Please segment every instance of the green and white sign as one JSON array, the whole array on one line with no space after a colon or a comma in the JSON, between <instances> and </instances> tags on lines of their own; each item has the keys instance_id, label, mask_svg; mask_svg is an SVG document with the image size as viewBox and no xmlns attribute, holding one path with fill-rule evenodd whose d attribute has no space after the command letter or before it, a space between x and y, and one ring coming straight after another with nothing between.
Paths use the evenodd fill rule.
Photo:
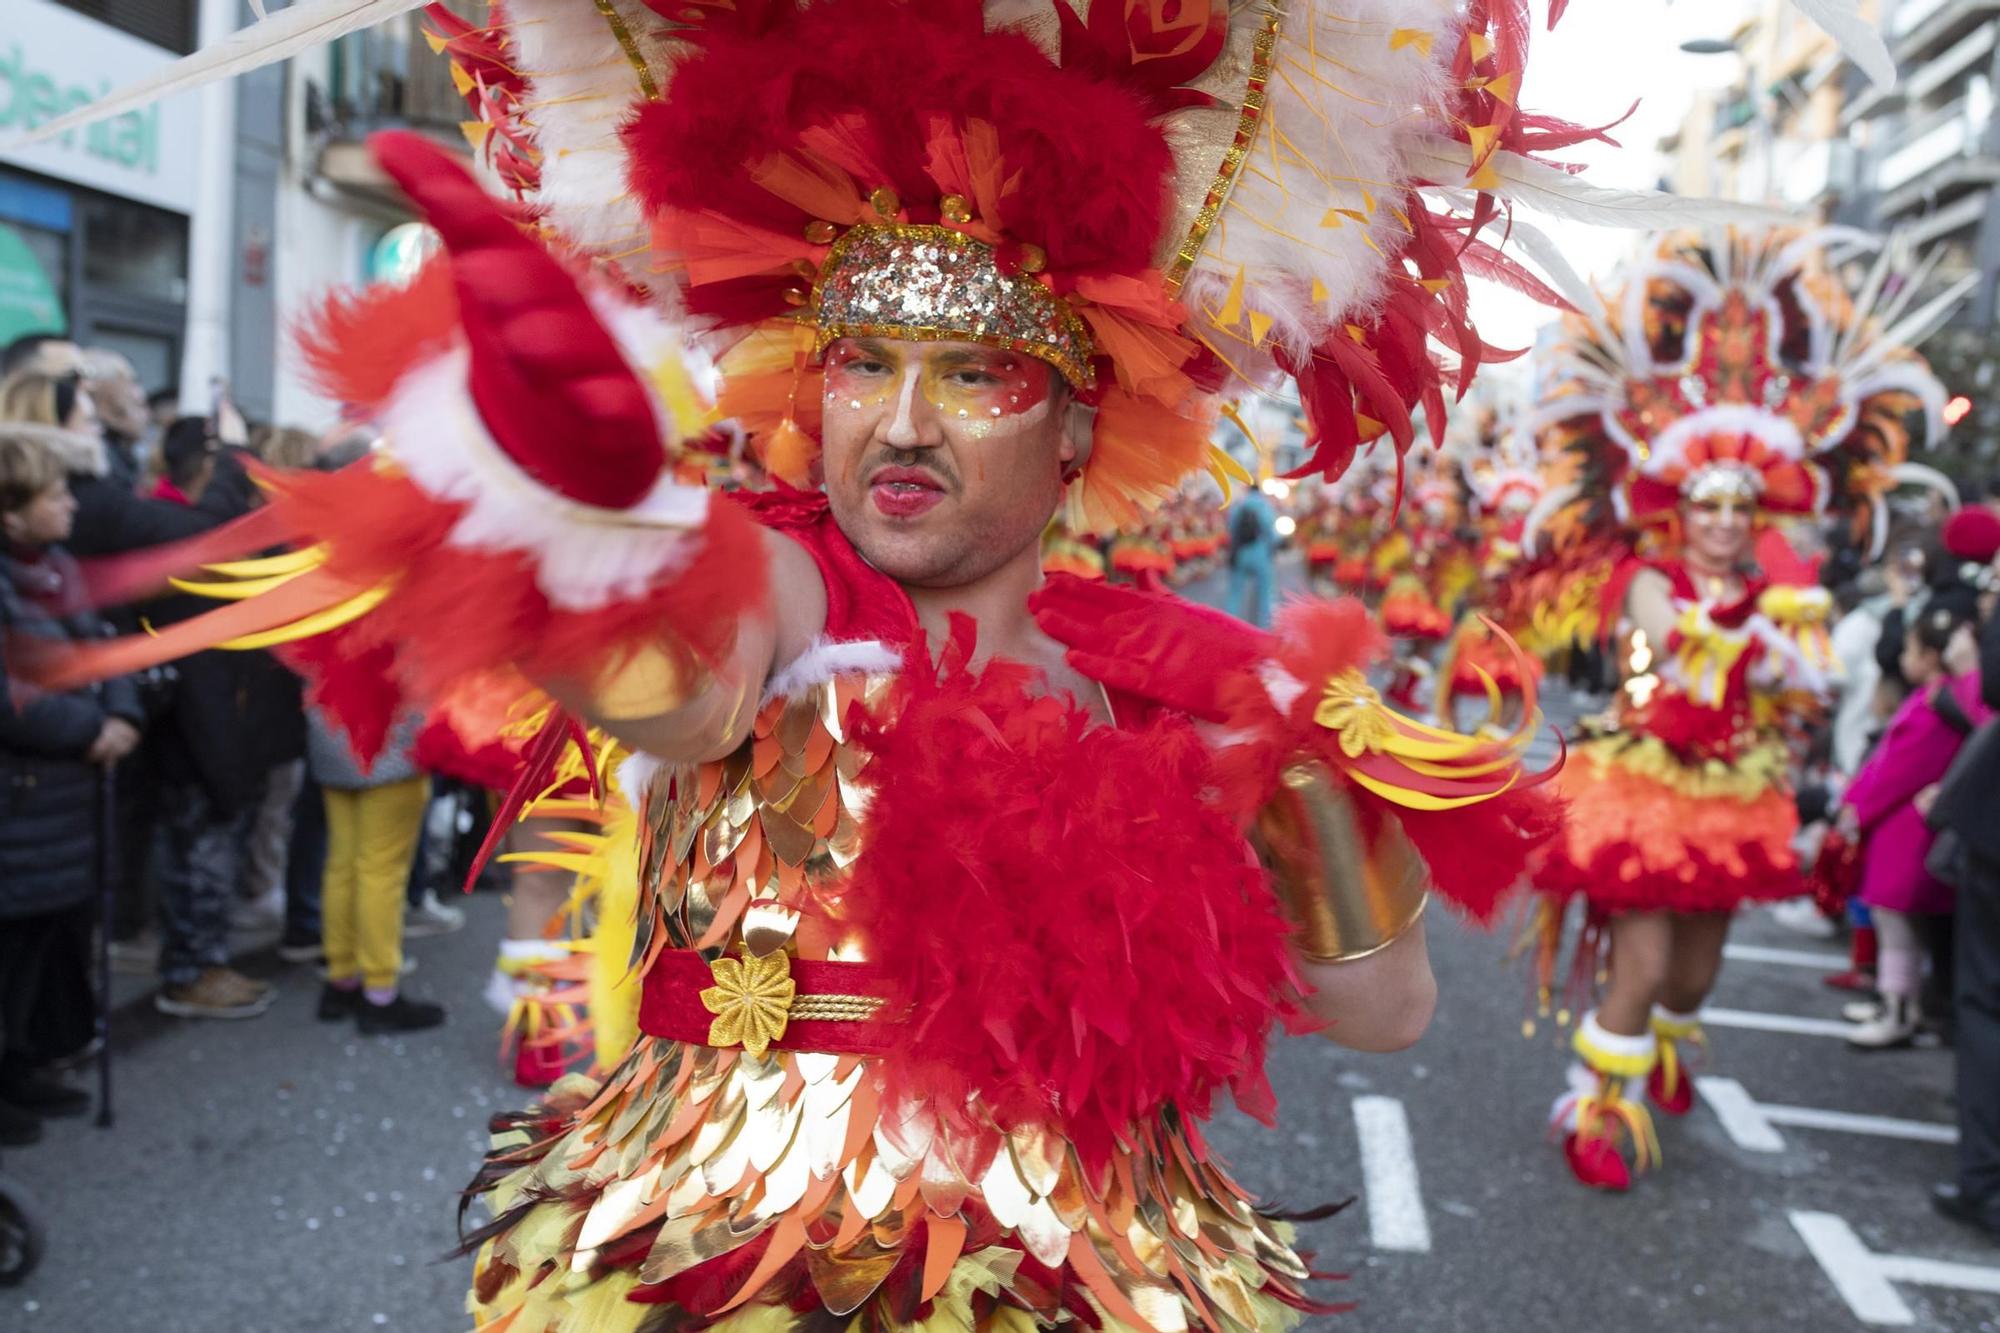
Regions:
<instances>
[{"instance_id":1,"label":"green and white sign","mask_svg":"<svg viewBox=\"0 0 2000 1333\"><path fill-rule=\"evenodd\" d=\"M45 0L0 0L8 19L0 28L0 144L172 63L173 54ZM192 209L196 191L201 112L198 94L186 94L122 113L47 142L0 155L2 161L110 193L186 213Z\"/></svg>"},{"instance_id":2,"label":"green and white sign","mask_svg":"<svg viewBox=\"0 0 2000 1333\"><path fill-rule=\"evenodd\" d=\"M21 234L11 226L0 222L0 346L25 333L66 331L67 323L57 287Z\"/></svg>"}]
</instances>

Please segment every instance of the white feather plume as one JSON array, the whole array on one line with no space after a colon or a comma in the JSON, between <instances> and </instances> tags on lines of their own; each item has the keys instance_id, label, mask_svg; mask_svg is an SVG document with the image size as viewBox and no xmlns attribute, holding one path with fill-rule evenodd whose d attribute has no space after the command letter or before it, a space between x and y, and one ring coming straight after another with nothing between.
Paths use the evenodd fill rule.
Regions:
<instances>
[{"instance_id":1,"label":"white feather plume","mask_svg":"<svg viewBox=\"0 0 2000 1333\"><path fill-rule=\"evenodd\" d=\"M1438 104L1460 24L1455 0L1298 0L1288 5L1273 53L1263 123L1182 294L1198 328L1221 345L1246 348L1249 313L1272 320L1267 340L1302 351L1379 300L1384 289L1389 260L1407 234L1394 213L1411 178L1405 160L1410 144L1429 129L1416 108ZM1242 283L1238 318L1217 319L1239 277ZM1431 33L1429 44L1396 38L1413 29Z\"/></svg>"},{"instance_id":2,"label":"white feather plume","mask_svg":"<svg viewBox=\"0 0 2000 1333\"><path fill-rule=\"evenodd\" d=\"M1651 230L1731 224L1762 227L1782 225L1791 216L1784 210L1769 206L1716 199L1684 197L1653 190L1617 189L1591 185L1570 173L1523 156L1502 151L1488 159L1498 180L1490 193L1553 217L1613 228ZM1408 164L1413 174L1439 184L1462 181L1475 162L1469 145L1432 134L1411 145Z\"/></svg>"},{"instance_id":3,"label":"white feather plume","mask_svg":"<svg viewBox=\"0 0 2000 1333\"><path fill-rule=\"evenodd\" d=\"M593 4L569 0L511 0L506 11L519 69L529 85L523 96L522 119L532 132L540 158L540 185L535 197L550 222L572 243L620 264L629 279L659 297L671 297L671 284L659 283L649 264L649 230L627 183L626 160L617 130L646 96L634 67L606 19ZM678 44L661 36L668 25L639 0L607 0L633 37L657 89L667 85Z\"/></svg>"},{"instance_id":4,"label":"white feather plume","mask_svg":"<svg viewBox=\"0 0 2000 1333\"><path fill-rule=\"evenodd\" d=\"M1886 90L1894 86L1897 78L1896 64L1879 29L1859 13L1858 0L1792 0L1796 7L1807 17L1834 38L1843 50L1879 89Z\"/></svg>"}]
</instances>

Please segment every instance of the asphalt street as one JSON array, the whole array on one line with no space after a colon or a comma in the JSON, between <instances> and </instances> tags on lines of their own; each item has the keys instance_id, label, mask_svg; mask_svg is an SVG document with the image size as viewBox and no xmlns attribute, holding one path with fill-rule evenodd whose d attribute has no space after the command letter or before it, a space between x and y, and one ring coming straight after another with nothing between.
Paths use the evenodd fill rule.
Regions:
<instances>
[{"instance_id":1,"label":"asphalt street","mask_svg":"<svg viewBox=\"0 0 2000 1333\"><path fill-rule=\"evenodd\" d=\"M1621 1198L1575 1187L1542 1128L1566 1058L1549 1026L1525 1039L1528 979L1505 961L1507 934L1472 933L1437 913L1430 930L1442 1001L1434 1028L1412 1052L1359 1056L1310 1037L1280 1042L1271 1069L1282 1107L1275 1130L1226 1113L1211 1135L1248 1187L1292 1210L1353 1198L1345 1212L1303 1229L1320 1267L1349 1274L1326 1292L1355 1308L1308 1326L1361 1333L1394 1330L1842 1331L1892 1325L1946 1333L2000 1330L2000 1251L1932 1216L1924 1191L1950 1171L1951 1060L1936 1048L1860 1056L1813 1023L1837 1019L1841 996L1819 985L1833 945L1788 934L1761 914L1746 918L1716 997L1708 1077L1731 1080L1682 1121L1661 1121L1666 1165ZM415 943L414 989L455 1005L446 1028L404 1039L368 1039L313 1020L314 975L259 958L250 965L282 986L279 1005L252 1022L201 1025L129 1010L118 1025L118 1123L56 1122L43 1145L6 1154L4 1168L40 1193L54 1238L51 1256L26 1286L0 1293L0 1328L88 1333L304 1333L385 1328L437 1333L464 1328L465 1261L440 1259L454 1241L455 1190L477 1164L487 1115L524 1099L496 1060L498 1022L478 999L502 924L498 898L478 895L462 933Z\"/></svg>"}]
</instances>

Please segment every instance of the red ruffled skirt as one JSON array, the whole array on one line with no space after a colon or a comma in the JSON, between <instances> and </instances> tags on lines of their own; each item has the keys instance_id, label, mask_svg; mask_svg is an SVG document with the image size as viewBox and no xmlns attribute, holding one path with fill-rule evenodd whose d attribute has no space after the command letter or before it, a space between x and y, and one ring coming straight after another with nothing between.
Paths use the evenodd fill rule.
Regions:
<instances>
[{"instance_id":1,"label":"red ruffled skirt","mask_svg":"<svg viewBox=\"0 0 2000 1333\"><path fill-rule=\"evenodd\" d=\"M1806 891L1792 842L1797 829L1796 805L1782 781L1782 759L1774 750L1759 751L1735 769L1719 772L1680 763L1665 746L1652 737L1619 735L1587 740L1574 747L1557 782L1569 809L1564 833L1549 845L1535 879L1537 889L1559 895L1583 894L1595 910L1607 912L1673 911L1687 913L1731 911L1747 902L1784 899Z\"/></svg>"}]
</instances>

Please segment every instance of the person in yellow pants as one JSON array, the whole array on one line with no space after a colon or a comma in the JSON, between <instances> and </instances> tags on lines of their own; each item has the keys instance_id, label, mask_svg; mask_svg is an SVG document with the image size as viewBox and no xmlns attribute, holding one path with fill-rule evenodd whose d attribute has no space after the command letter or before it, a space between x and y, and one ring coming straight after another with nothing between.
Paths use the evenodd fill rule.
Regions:
<instances>
[{"instance_id":1,"label":"person in yellow pants","mask_svg":"<svg viewBox=\"0 0 2000 1333\"><path fill-rule=\"evenodd\" d=\"M328 1022L354 1018L363 1034L413 1031L437 1026L446 1018L444 1007L401 994L402 934L406 888L430 793L430 780L417 769L412 755L417 718L409 718L393 732L384 752L364 768L343 735L318 709L308 709L309 766L322 789L328 830L322 905L327 977L318 1006L318 1017Z\"/></svg>"}]
</instances>

